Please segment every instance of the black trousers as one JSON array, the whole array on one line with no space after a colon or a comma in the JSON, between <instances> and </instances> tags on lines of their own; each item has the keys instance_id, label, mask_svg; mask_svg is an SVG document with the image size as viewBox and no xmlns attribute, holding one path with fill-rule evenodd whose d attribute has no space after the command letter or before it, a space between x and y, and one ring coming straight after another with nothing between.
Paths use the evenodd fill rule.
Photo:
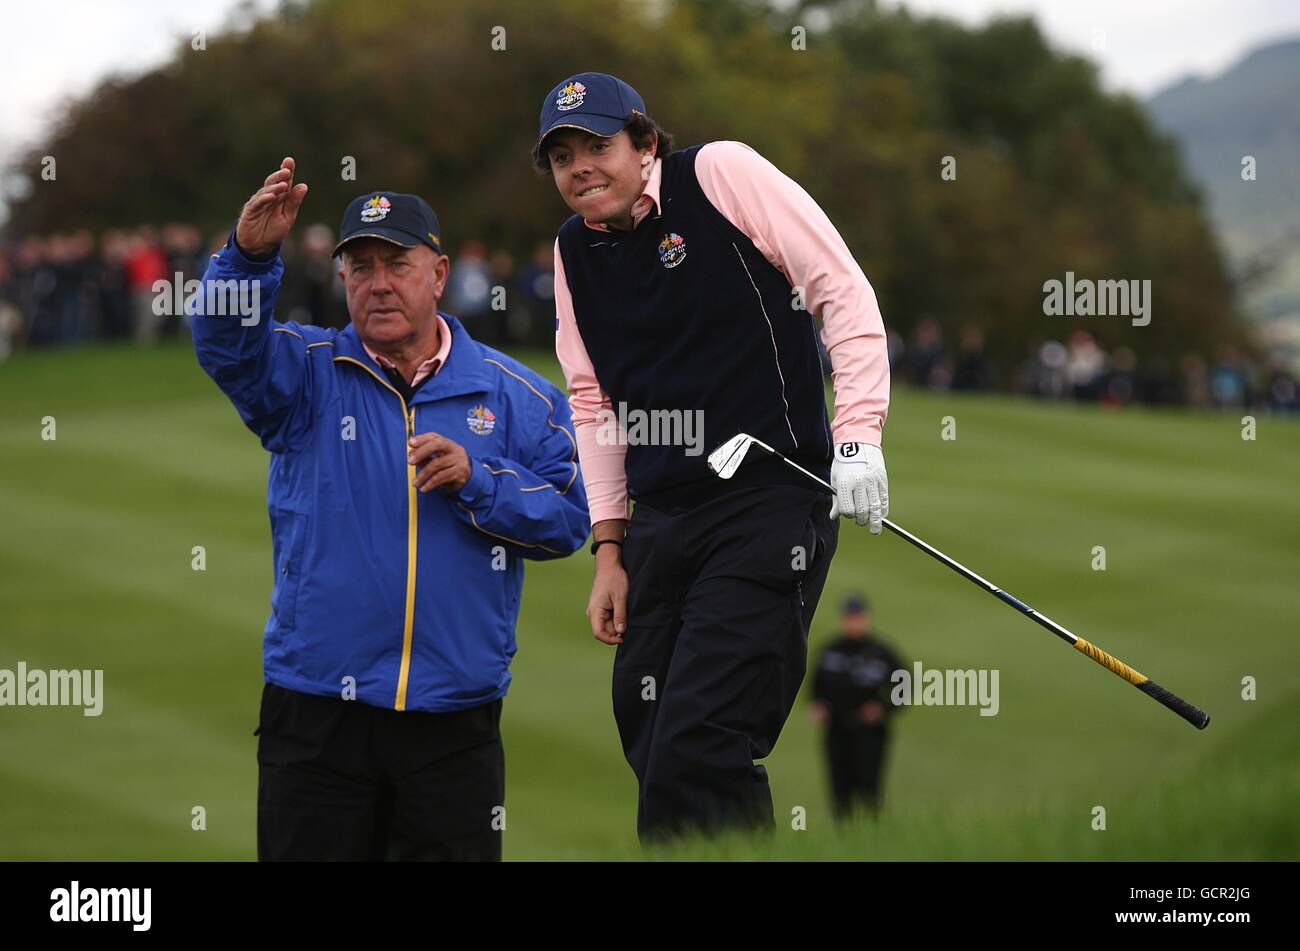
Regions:
<instances>
[{"instance_id":1,"label":"black trousers","mask_svg":"<svg viewBox=\"0 0 1300 951\"><path fill-rule=\"evenodd\" d=\"M829 519L829 495L798 486L775 485L739 490L686 511L664 512L638 502L628 529L622 556L629 575L628 630L617 650L613 674L613 705L625 755L639 782L638 833L644 843L692 831L714 832L726 827L773 827L774 815L766 769L754 762L770 754L791 710L806 669L808 632L836 544L839 527Z\"/></svg>"},{"instance_id":2,"label":"black trousers","mask_svg":"<svg viewBox=\"0 0 1300 951\"><path fill-rule=\"evenodd\" d=\"M456 713L401 712L337 698L309 695L268 683L264 686L259 727L258 852L259 861L501 860L504 807L504 758L499 729L502 700Z\"/></svg>"},{"instance_id":3,"label":"black trousers","mask_svg":"<svg viewBox=\"0 0 1300 951\"><path fill-rule=\"evenodd\" d=\"M878 812L881 801L881 779L888 742L888 730L877 727L838 730L832 727L825 733L825 745L830 774L833 817L844 820L860 809L870 813Z\"/></svg>"}]
</instances>

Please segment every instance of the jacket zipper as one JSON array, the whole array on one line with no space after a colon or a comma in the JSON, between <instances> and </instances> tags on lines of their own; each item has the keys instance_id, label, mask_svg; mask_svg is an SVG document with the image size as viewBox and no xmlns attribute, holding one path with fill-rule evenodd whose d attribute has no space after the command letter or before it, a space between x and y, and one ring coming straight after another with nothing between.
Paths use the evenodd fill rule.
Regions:
<instances>
[{"instance_id":1,"label":"jacket zipper","mask_svg":"<svg viewBox=\"0 0 1300 951\"><path fill-rule=\"evenodd\" d=\"M410 449L409 440L415 436L415 413L413 407L409 407L402 394L363 363L350 357L335 356L334 361L354 363L373 376L378 382L397 396L401 404L404 418L406 437L403 441L402 451L405 464L408 507L407 573L404 610L402 651L394 704L394 710L405 711L412 652L418 526L418 492L413 483L416 475L415 465L407 460Z\"/></svg>"},{"instance_id":2,"label":"jacket zipper","mask_svg":"<svg viewBox=\"0 0 1300 951\"><path fill-rule=\"evenodd\" d=\"M406 485L408 493L408 556L405 605L404 610L403 644L394 709L405 711L412 651L417 554L418 520L418 491L414 484L416 466L408 461L406 465ZM415 436L415 412L413 407L408 408L405 399L398 393L403 409L406 425L406 437L403 448L404 459L410 454L410 438Z\"/></svg>"}]
</instances>

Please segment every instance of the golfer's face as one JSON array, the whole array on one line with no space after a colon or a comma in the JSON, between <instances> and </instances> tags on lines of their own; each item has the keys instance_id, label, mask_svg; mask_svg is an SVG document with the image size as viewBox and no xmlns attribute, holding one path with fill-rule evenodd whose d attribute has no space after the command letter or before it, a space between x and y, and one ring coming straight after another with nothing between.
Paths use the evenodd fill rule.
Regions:
<instances>
[{"instance_id":1,"label":"golfer's face","mask_svg":"<svg viewBox=\"0 0 1300 951\"><path fill-rule=\"evenodd\" d=\"M379 239L358 239L343 250L341 273L345 288L349 313L362 340L374 344L392 344L420 336L433 320L448 272L447 258L422 245L407 249Z\"/></svg>"},{"instance_id":2,"label":"golfer's face","mask_svg":"<svg viewBox=\"0 0 1300 951\"><path fill-rule=\"evenodd\" d=\"M635 148L628 133L624 130L609 138L574 130L565 130L555 135L546 150L558 191L570 209L588 220L628 226L632 206L640 196L644 185L641 173L642 153Z\"/></svg>"}]
</instances>

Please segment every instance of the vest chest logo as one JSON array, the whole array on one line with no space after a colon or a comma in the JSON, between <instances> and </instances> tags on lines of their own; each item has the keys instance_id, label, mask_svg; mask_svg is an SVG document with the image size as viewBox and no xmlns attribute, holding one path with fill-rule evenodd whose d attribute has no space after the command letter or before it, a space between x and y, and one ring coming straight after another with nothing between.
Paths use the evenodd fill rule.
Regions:
<instances>
[{"instance_id":1,"label":"vest chest logo","mask_svg":"<svg viewBox=\"0 0 1300 951\"><path fill-rule=\"evenodd\" d=\"M670 233L663 237L658 247L659 256L662 264L667 268L674 268L683 262L686 256L686 248L685 239L677 233Z\"/></svg>"},{"instance_id":2,"label":"vest chest logo","mask_svg":"<svg viewBox=\"0 0 1300 951\"><path fill-rule=\"evenodd\" d=\"M562 86L556 100L556 107L561 111L569 111L581 105L584 101L586 89L584 84L574 81Z\"/></svg>"},{"instance_id":3,"label":"vest chest logo","mask_svg":"<svg viewBox=\"0 0 1300 951\"><path fill-rule=\"evenodd\" d=\"M486 436L494 430L496 423L496 415L482 403L471 409L467 415L467 424L470 431L478 436Z\"/></svg>"}]
</instances>

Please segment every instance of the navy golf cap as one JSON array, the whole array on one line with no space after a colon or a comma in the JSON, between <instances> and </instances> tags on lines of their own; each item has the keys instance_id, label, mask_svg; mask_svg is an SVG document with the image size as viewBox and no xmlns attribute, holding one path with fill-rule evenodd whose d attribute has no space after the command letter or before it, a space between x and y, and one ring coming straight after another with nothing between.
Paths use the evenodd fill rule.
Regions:
<instances>
[{"instance_id":1,"label":"navy golf cap","mask_svg":"<svg viewBox=\"0 0 1300 951\"><path fill-rule=\"evenodd\" d=\"M345 210L340 227L340 239L331 254L336 257L347 242L363 237L374 237L408 248L422 243L441 254L441 243L439 223L431 207L419 196L383 191L367 193L353 200Z\"/></svg>"},{"instance_id":2,"label":"navy golf cap","mask_svg":"<svg viewBox=\"0 0 1300 951\"><path fill-rule=\"evenodd\" d=\"M851 594L843 600L842 609L842 614L850 614L863 613L869 609L868 602L864 596L857 594Z\"/></svg>"},{"instance_id":3,"label":"navy golf cap","mask_svg":"<svg viewBox=\"0 0 1300 951\"><path fill-rule=\"evenodd\" d=\"M543 103L540 115L538 145L555 129L572 128L603 136L613 136L623 129L628 119L635 114L646 114L645 105L640 95L628 84L611 75L595 72L584 72L567 78L548 93Z\"/></svg>"}]
</instances>

